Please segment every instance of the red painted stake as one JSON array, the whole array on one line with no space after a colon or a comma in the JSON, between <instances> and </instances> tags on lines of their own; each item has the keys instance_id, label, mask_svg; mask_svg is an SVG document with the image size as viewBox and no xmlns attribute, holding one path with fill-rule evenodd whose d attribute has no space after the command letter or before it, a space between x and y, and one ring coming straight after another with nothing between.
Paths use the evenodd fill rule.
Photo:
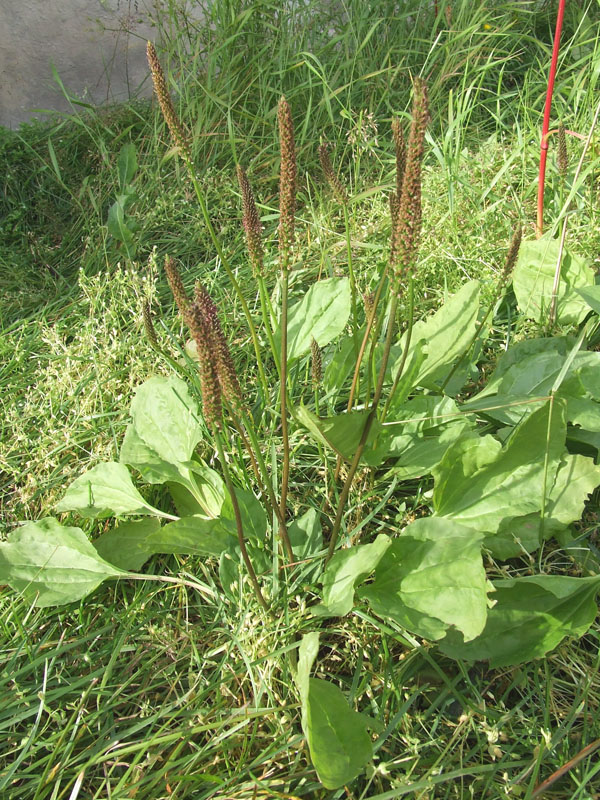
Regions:
<instances>
[{"instance_id":1,"label":"red painted stake","mask_svg":"<svg viewBox=\"0 0 600 800\"><path fill-rule=\"evenodd\" d=\"M542 131L538 185L537 219L536 228L536 234L537 238L541 237L543 230L543 217L544 195L546 165L548 146L548 137L552 98L558 58L565 4L566 0L559 0L551 63L547 89Z\"/></svg>"}]
</instances>

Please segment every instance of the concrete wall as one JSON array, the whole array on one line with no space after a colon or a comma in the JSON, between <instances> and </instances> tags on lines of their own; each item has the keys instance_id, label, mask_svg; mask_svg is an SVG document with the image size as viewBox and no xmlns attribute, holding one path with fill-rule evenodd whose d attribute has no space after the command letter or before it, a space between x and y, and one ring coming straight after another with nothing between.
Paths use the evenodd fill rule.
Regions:
<instances>
[{"instance_id":1,"label":"concrete wall","mask_svg":"<svg viewBox=\"0 0 600 800\"><path fill-rule=\"evenodd\" d=\"M53 63L66 89L82 100L94 104L119 101L135 96L147 76L145 49L146 39L155 39L155 31L149 23L150 0L0 0L0 125L13 127L36 116L46 116L35 109L67 111L71 108L53 77L51 67ZM151 90L147 79L141 93L148 95Z\"/></svg>"}]
</instances>

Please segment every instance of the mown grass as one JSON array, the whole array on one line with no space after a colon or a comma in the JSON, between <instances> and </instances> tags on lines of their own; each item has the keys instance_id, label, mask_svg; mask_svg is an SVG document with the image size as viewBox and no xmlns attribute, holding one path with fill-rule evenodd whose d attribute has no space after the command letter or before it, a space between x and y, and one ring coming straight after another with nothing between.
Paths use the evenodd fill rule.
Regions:
<instances>
[{"instance_id":1,"label":"mown grass","mask_svg":"<svg viewBox=\"0 0 600 800\"><path fill-rule=\"evenodd\" d=\"M449 661L427 645L358 611L330 625L318 662L356 704L381 722L374 767L344 792L322 790L307 758L287 653L295 648L301 608L313 598L305 586L293 586L287 609L273 630L258 624L246 583L235 598L220 593L215 564L194 558L153 558L148 573L193 574L204 590L140 583L102 587L78 607L36 611L6 589L0 594L0 798L61 798L233 798L310 797L528 798L534 786L600 736L599 626L578 642L566 642L546 659L515 669L494 672ZM175 10L156 18L183 118L190 127L212 218L249 298L254 290L244 250L234 160L247 165L258 197L269 250L276 253L277 146L274 121L278 96L285 91L294 111L301 169L299 240L302 267L295 284L345 268L343 220L318 171L316 150L320 137L332 142L333 159L351 192L352 245L360 289L368 291L375 267L386 262L390 224L385 190L393 184L393 158L388 122L409 105L410 72L428 75L433 107L424 182L424 229L416 291L419 313L425 314L468 278L481 278L492 292L514 222L521 217L533 234L539 133L553 22L552 4L454 2L451 23L425 3L347 3L340 12L316 4L285 9L263 1L242 6L221 0L210 6L207 26ZM140 103L0 133L4 180L0 253L0 403L1 407L0 476L2 531L49 514L70 480L100 460L117 457L133 388L152 374L168 371L145 342L139 306L150 299L160 339L176 355L185 338L159 266L166 252L179 260L187 285L202 276L223 310L236 361L248 387L255 385L252 349L240 309L217 263L189 186L154 106ZM597 5L572 2L566 22L554 115L569 128L586 134L593 116L600 59ZM118 191L117 156L126 141L136 144L139 166L134 182L139 198L130 213L140 225L135 262L107 233L107 212ZM569 223L569 247L599 262L597 205L599 153L593 146L585 184ZM592 798L600 793L599 765L590 754L548 792L556 798ZM301 510L309 494L314 465L307 460L296 470L290 501ZM561 210L558 180L550 169L546 208L549 226ZM398 499L400 516L418 511L419 486ZM91 537L99 535L105 523L85 523ZM509 299L500 312L503 324L515 310ZM594 530L598 505L590 504L587 520ZM575 159L581 148L575 139L568 144ZM503 343L507 328L499 325L495 337ZM201 455L214 459L209 441ZM387 524L378 514L372 528Z\"/></svg>"}]
</instances>

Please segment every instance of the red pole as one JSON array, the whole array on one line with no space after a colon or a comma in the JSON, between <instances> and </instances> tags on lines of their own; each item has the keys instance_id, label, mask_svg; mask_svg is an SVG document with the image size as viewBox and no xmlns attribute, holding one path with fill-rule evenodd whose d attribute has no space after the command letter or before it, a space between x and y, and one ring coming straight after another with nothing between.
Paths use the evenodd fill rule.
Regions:
<instances>
[{"instance_id":1,"label":"red pole","mask_svg":"<svg viewBox=\"0 0 600 800\"><path fill-rule=\"evenodd\" d=\"M542 131L538 185L537 219L536 228L537 238L541 237L543 230L543 216L544 194L546 164L548 147L548 135L552 100L557 64L565 4L566 0L559 0L551 63L547 89Z\"/></svg>"}]
</instances>

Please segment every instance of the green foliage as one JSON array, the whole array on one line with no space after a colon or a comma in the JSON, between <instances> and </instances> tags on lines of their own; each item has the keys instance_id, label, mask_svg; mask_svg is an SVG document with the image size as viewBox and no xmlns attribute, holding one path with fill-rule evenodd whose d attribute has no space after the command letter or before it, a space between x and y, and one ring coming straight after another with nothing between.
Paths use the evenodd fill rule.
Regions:
<instances>
[{"instance_id":1,"label":"green foliage","mask_svg":"<svg viewBox=\"0 0 600 800\"><path fill-rule=\"evenodd\" d=\"M125 576L125 572L101 558L81 529L73 527L63 527L54 519L48 518L35 523L30 522L15 530L5 542L0 543L0 579L41 607L45 607L78 601L94 590L106 579Z\"/></svg>"},{"instance_id":2,"label":"green foliage","mask_svg":"<svg viewBox=\"0 0 600 800\"><path fill-rule=\"evenodd\" d=\"M537 241L523 241L513 275L513 286L519 307L524 316L541 323L547 322L551 307L557 264L560 268L560 279L557 285L556 319L563 324L580 323L590 310L578 291L594 283L594 274L588 261L567 251L561 253L559 242L546 235Z\"/></svg>"},{"instance_id":3,"label":"green foliage","mask_svg":"<svg viewBox=\"0 0 600 800\"><path fill-rule=\"evenodd\" d=\"M47 607L87 599L76 611L136 615L137 572L156 554L147 571L182 570L169 613L149 604L147 628L166 617L182 626L164 645L171 671L167 701L182 728L154 713L155 697L114 714L103 752L93 740L73 767L73 777L104 769L106 785L151 798L168 792L254 796L258 766L275 764L301 740L293 705L300 699L303 733L322 786L372 796L379 791L432 792L449 777L439 770L439 742L420 783L408 784L425 760L408 713L416 697L423 729L441 731L431 720L447 713L449 697L466 709L469 726L450 724L473 755L490 746L489 774L516 772L509 755L498 756L482 703L469 695L474 677L442 656L511 667L544 656L566 638L585 634L595 617L596 577L583 577L559 545L579 536L578 551L592 557L583 517L600 475L594 460L600 442L596 340L597 294L585 259L565 254L558 286L558 335L542 337L524 318L546 325L558 255L557 242L525 243L513 280L519 314L509 293L489 308L491 268L502 261L504 196L520 194L527 206L531 169L526 118L517 117L518 145L512 153L502 139L516 115L516 93L538 95L522 50L543 56L545 43L532 41L530 25L545 30L540 11L458 2L448 25L425 4L390 14L350 5L332 38L326 26L312 25L318 46L308 47L298 9L298 36L273 47L265 10L210 8L211 24L197 34L215 46L191 45L176 25L164 39L181 49L171 69L202 51L209 67L181 74L181 112L194 126L193 143L215 229L249 302L263 347L268 383L257 392L257 365L239 315L240 297L223 286L221 252L216 267L205 222L198 223L173 150L162 158L163 131L146 126L136 145L126 145L91 114L83 148L96 141L101 167L74 182L72 198L83 207L89 225L73 232L69 264L80 264L82 240L112 290L102 305L85 304L78 322L89 331L86 350L51 307L40 340L10 342L9 370L31 369L41 351L58 374L91 364L37 419L44 417L62 460L47 467L54 494L81 457L80 473L56 508L87 518L86 533L47 519L18 528L0 546L0 577L32 604ZM291 480L284 512L294 560L277 544L282 525L269 491L278 492L282 443L279 408L281 285L271 272L262 322L255 311L258 292L243 261L231 185L231 155L252 165L262 198L272 197L276 145L270 132L273 108L283 87L298 118L297 141L307 176L302 225L290 287L287 391ZM360 306L354 315L349 277L329 277L353 266L358 288L379 286L388 249L379 241L389 225L379 187L392 185L382 120L406 107L408 92L400 75L424 72L433 76L434 117L424 191L428 204L413 307L403 294L396 320L386 283L350 403L348 392L367 319ZM248 408L223 420L224 458L200 412L198 375L179 349L180 329L170 318L161 280L123 293L120 273L103 274L117 258L145 260L149 243L180 257L186 289L198 275L217 294ZM346 241L338 236L339 213L316 201L310 147L315 130L331 131L340 146L335 154L350 190ZM46 165L35 179L67 220L64 185L70 168L60 135L41 137ZM147 377L165 365L139 342L139 325L129 321L141 298L152 299L160 342L179 377ZM261 791L315 797L322 791L300 761L301 780L292 761L279 784L261 775ZM497 692L499 729L527 679L511 675ZM0 774L0 791L20 791L34 770L18 756L16 768ZM76 684L71 745L85 735L87 685ZM272 617L252 597L239 539L240 528ZM36 779L36 797L77 790L59 781L68 756L49 778ZM35 689L54 677L45 644L31 659ZM321 387L310 386L308 355L313 338L323 350L324 379ZM120 693L109 672L120 657L117 647L94 700L99 709ZM120 346L119 383L100 393L107 374L102 350ZM79 437L62 444L53 422L58 412L81 422ZM370 417L389 327L393 332L381 403ZM389 725L374 749L366 717L352 709L365 708ZM207 608L186 592L192 569L215 602ZM31 694L23 712L50 716L53 701ZM340 546L326 563L325 551L340 501ZM275 233L269 198L260 207L267 251ZM122 682L159 689L167 679L131 679L126 648ZM582 228L594 212L580 185L574 188ZM311 630L300 645L294 699L289 670L299 631ZM498 787L472 782L465 771L459 789L484 796ZM135 625L145 662L158 635ZM10 227L22 220L9 169ZM342 503L343 479L360 449L358 473ZM236 678L203 683L217 661ZM141 727L139 743L121 739L128 717ZM577 70L587 75L593 44L583 41ZM519 735L525 769L536 741ZM100 387L97 407L82 407L90 386ZM190 772L205 751L218 766ZM591 323L575 341L572 330L592 309ZM48 244L38 263L61 264ZM135 388L126 430L122 402ZM484 130L492 138L475 150L467 149ZM539 716L534 729L552 730L552 719ZM49 483L30 490L40 503ZM379 137L366 127L370 117L380 125ZM282 25L291 25L287 10L277 9ZM220 713L232 697L236 715ZM363 775L375 749L381 759ZM82 292L95 297L83 274ZM56 651L63 664L62 629ZM112 587L90 596L104 580ZM317 655L320 677L310 677Z\"/></svg>"},{"instance_id":4,"label":"green foliage","mask_svg":"<svg viewBox=\"0 0 600 800\"><path fill-rule=\"evenodd\" d=\"M318 633L312 633L304 636L300 645L296 678L302 705L302 728L307 739L312 761L322 784L329 789L336 789L348 783L360 773L365 765L372 757L372 744L367 729L372 726L368 718L350 708L340 689L330 682L310 677L310 671L317 655L319 637Z\"/></svg>"}]
</instances>

